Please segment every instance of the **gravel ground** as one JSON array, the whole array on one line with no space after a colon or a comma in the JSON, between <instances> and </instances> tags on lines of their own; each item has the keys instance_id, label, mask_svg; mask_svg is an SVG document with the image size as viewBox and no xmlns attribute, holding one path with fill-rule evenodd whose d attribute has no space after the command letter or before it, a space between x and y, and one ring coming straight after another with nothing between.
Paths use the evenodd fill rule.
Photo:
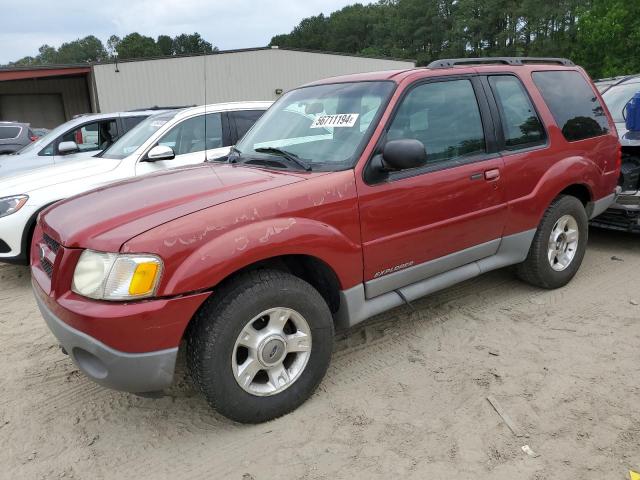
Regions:
<instances>
[{"instance_id":1,"label":"gravel ground","mask_svg":"<svg viewBox=\"0 0 640 480\"><path fill-rule=\"evenodd\" d=\"M570 286L554 291L539 290L517 281L509 270L496 271L427 298L375 318L336 339L336 354L327 376L317 393L293 414L262 425L242 426L215 415L182 374L167 396L155 400L106 390L85 379L60 350L40 317L30 291L28 269L0 265L0 479L81 478L290 479L392 478L439 479L625 479L630 469L640 469L640 347L640 237L592 229L589 248L581 270ZM493 396L516 427L517 437L488 401ZM535 458L521 451L525 443L539 455Z\"/></svg>"}]
</instances>

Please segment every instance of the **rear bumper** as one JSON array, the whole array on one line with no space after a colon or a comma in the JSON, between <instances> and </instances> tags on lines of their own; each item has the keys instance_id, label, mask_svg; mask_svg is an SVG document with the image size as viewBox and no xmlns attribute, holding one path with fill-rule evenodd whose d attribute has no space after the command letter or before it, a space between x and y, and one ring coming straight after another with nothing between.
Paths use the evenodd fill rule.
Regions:
<instances>
[{"instance_id":1,"label":"rear bumper","mask_svg":"<svg viewBox=\"0 0 640 480\"><path fill-rule=\"evenodd\" d=\"M630 194L620 193L616 198L614 203L604 212L591 220L591 225L598 227L621 231L634 232L640 232L640 193Z\"/></svg>"},{"instance_id":2,"label":"rear bumper","mask_svg":"<svg viewBox=\"0 0 640 480\"><path fill-rule=\"evenodd\" d=\"M640 233L640 211L636 210L630 210L618 208L611 208L591 221L591 225L598 227L621 231Z\"/></svg>"},{"instance_id":3,"label":"rear bumper","mask_svg":"<svg viewBox=\"0 0 640 480\"><path fill-rule=\"evenodd\" d=\"M158 391L168 387L172 382L178 347L163 350L141 353L129 353L116 350L88 335L69 326L52 312L40 296L38 289L34 288L35 297L39 308L48 326L59 342L80 370L94 381L106 387L127 392L138 393Z\"/></svg>"}]
</instances>

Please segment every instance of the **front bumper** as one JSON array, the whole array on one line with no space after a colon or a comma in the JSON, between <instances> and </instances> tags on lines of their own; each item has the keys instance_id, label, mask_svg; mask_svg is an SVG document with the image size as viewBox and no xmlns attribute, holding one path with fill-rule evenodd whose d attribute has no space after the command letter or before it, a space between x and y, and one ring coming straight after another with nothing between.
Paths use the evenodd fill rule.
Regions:
<instances>
[{"instance_id":1,"label":"front bumper","mask_svg":"<svg viewBox=\"0 0 640 480\"><path fill-rule=\"evenodd\" d=\"M172 382L178 347L158 351L139 353L128 353L113 349L96 339L82 332L71 327L55 315L48 307L34 286L35 297L39 308L48 326L59 342L77 366L83 373L96 382L106 387L127 392L138 393L159 391L169 386Z\"/></svg>"},{"instance_id":2,"label":"front bumper","mask_svg":"<svg viewBox=\"0 0 640 480\"><path fill-rule=\"evenodd\" d=\"M0 262L18 264L28 265L29 257L28 233L33 224L37 210L29 205L25 206L13 214L4 217L0 217Z\"/></svg>"}]
</instances>

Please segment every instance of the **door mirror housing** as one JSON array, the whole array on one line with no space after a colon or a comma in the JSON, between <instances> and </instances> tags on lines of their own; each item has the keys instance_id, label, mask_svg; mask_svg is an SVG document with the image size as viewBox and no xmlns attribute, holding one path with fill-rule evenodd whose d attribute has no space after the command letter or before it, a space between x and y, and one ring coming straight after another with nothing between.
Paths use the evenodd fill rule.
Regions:
<instances>
[{"instance_id":1,"label":"door mirror housing","mask_svg":"<svg viewBox=\"0 0 640 480\"><path fill-rule=\"evenodd\" d=\"M425 146L421 141L414 139L399 139L388 141L384 147L382 155L382 166L389 171L394 171L410 169L421 167L425 165L427 161L427 155Z\"/></svg>"},{"instance_id":2,"label":"door mirror housing","mask_svg":"<svg viewBox=\"0 0 640 480\"><path fill-rule=\"evenodd\" d=\"M62 141L58 146L58 153L64 155L73 153L77 153L79 150L79 148L75 141Z\"/></svg>"},{"instance_id":3,"label":"door mirror housing","mask_svg":"<svg viewBox=\"0 0 640 480\"><path fill-rule=\"evenodd\" d=\"M175 154L174 150L170 147L165 145L157 145L148 152L147 156L146 161L152 162L166 160L170 160L175 158Z\"/></svg>"}]
</instances>

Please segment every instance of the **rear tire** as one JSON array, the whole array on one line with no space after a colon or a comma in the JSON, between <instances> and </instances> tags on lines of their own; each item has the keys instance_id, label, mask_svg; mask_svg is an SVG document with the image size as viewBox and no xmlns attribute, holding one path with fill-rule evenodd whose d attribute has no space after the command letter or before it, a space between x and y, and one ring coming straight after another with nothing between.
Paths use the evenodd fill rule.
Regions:
<instances>
[{"instance_id":1,"label":"rear tire","mask_svg":"<svg viewBox=\"0 0 640 480\"><path fill-rule=\"evenodd\" d=\"M548 289L560 288L568 283L577 272L582 262L586 248L588 236L588 218L583 204L573 196L561 195L554 200L545 213L537 229L526 260L517 266L516 271L519 278L526 282L536 286Z\"/></svg>"},{"instance_id":2,"label":"rear tire","mask_svg":"<svg viewBox=\"0 0 640 480\"><path fill-rule=\"evenodd\" d=\"M258 270L243 274L216 292L198 311L187 333L187 361L191 375L210 405L222 415L241 423L259 423L279 417L297 408L312 394L326 373L332 353L334 328L332 316L324 299L312 286L295 276L276 270Z\"/></svg>"}]
</instances>

